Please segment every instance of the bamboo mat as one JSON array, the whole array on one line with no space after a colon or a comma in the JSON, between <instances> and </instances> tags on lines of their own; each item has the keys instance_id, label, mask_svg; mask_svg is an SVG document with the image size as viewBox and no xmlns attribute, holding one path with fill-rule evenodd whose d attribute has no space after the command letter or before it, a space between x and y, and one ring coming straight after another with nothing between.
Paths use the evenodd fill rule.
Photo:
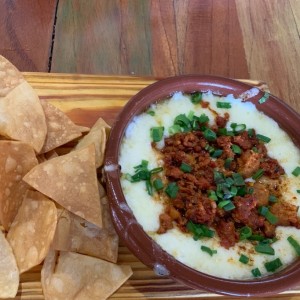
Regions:
<instances>
[{"instance_id":1,"label":"bamboo mat","mask_svg":"<svg viewBox=\"0 0 300 300\"><path fill-rule=\"evenodd\" d=\"M59 74L36 73L24 73L25 77L37 92L41 99L46 99L60 109L67 113L70 118L77 124L85 126L92 126L99 117L103 117L108 123L112 124L116 116L127 101L140 90L146 86L156 81L155 79L149 78L122 76L110 76L77 75ZM122 243L119 247L119 255L118 264L130 264L134 272L132 276L111 298L115 300L153 298L151 299L185 299L208 298L212 299L216 298L231 299L230 297L219 296L202 290L194 290L182 284L176 282L171 279L157 276L154 272L139 261ZM41 265L21 275L21 282L16 299L37 300L44 299L40 279L40 275ZM300 281L299 286L295 289L285 292L275 297L277 299L300 299L297 295L300 294ZM269 89L265 83L258 81L242 80L245 82L265 90Z\"/></svg>"}]
</instances>

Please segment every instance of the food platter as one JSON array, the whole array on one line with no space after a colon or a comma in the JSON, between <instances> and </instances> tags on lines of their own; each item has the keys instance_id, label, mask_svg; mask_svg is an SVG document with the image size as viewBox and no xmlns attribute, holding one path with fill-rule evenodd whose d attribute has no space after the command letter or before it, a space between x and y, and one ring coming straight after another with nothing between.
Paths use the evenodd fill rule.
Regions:
<instances>
[{"instance_id":1,"label":"food platter","mask_svg":"<svg viewBox=\"0 0 300 300\"><path fill-rule=\"evenodd\" d=\"M104 118L109 124L113 123L117 115L121 109L130 98L144 87L154 82L154 78L124 77L69 75L35 73L25 73L24 76L37 92L40 98L48 101L63 111L76 123L83 126L92 126L99 117ZM126 247L121 244L119 248L119 264L130 264L133 270L133 275L130 280L121 287L112 297L113 299L158 298L216 297L216 295L203 291L191 289L172 280L167 278L157 276L154 272L146 267L133 256ZM22 275L20 288L18 293L17 298L28 299L43 299L42 291L40 281L40 265ZM250 83L264 89L268 89L266 85L260 82L256 81ZM284 293L294 294L298 294L298 290L296 289ZM64 152L69 145L62 147L60 151Z\"/></svg>"}]
</instances>

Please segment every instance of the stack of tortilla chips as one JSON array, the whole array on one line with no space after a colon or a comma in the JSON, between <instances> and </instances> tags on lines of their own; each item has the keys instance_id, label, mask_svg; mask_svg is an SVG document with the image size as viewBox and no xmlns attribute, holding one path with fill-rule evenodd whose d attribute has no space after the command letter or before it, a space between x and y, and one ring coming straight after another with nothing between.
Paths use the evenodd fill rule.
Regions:
<instances>
[{"instance_id":1,"label":"stack of tortilla chips","mask_svg":"<svg viewBox=\"0 0 300 300\"><path fill-rule=\"evenodd\" d=\"M46 101L41 101L32 88L24 79L21 73L4 57L0 56L0 222L3 229L0 233L0 298L15 297L18 290L20 274L43 262L41 277L45 299L106 299L132 275L131 266L117 265L118 237L114 229L109 211L108 202L103 186L98 182L96 169L102 167L106 141L110 128L101 118L83 138L82 134L89 129L75 124L61 111ZM55 149L75 139L78 144L65 155L58 155Z\"/></svg>"}]
</instances>

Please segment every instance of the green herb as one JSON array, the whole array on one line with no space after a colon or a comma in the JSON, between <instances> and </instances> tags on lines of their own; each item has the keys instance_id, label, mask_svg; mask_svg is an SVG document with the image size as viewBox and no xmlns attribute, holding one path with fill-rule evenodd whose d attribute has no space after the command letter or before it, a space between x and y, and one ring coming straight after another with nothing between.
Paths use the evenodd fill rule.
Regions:
<instances>
[{"instance_id":1,"label":"green herb","mask_svg":"<svg viewBox=\"0 0 300 300\"><path fill-rule=\"evenodd\" d=\"M173 199L176 198L179 190L178 184L177 186L176 182L171 182L171 184L170 182L165 190L166 193L169 197Z\"/></svg>"},{"instance_id":2,"label":"green herb","mask_svg":"<svg viewBox=\"0 0 300 300\"><path fill-rule=\"evenodd\" d=\"M150 180L146 180L146 188L149 195L152 196L153 194L153 188Z\"/></svg>"},{"instance_id":3,"label":"green herb","mask_svg":"<svg viewBox=\"0 0 300 300\"><path fill-rule=\"evenodd\" d=\"M268 99L270 94L267 92L265 92L262 98L260 98L258 102L261 104L265 103Z\"/></svg>"},{"instance_id":4,"label":"green herb","mask_svg":"<svg viewBox=\"0 0 300 300\"><path fill-rule=\"evenodd\" d=\"M263 142L266 143L268 143L272 140L268 137L260 134L256 134L257 139L258 139Z\"/></svg>"},{"instance_id":5,"label":"green herb","mask_svg":"<svg viewBox=\"0 0 300 300\"><path fill-rule=\"evenodd\" d=\"M245 185L244 179L243 178L241 174L237 173L233 173L232 175L233 181L234 179L234 184L237 186L241 186Z\"/></svg>"},{"instance_id":6,"label":"green herb","mask_svg":"<svg viewBox=\"0 0 300 300\"><path fill-rule=\"evenodd\" d=\"M153 182L153 186L157 191L162 190L164 186L162 180L159 178L155 179Z\"/></svg>"},{"instance_id":7,"label":"green herb","mask_svg":"<svg viewBox=\"0 0 300 300\"><path fill-rule=\"evenodd\" d=\"M207 253L211 256L214 256L212 255L217 253L217 250L214 250L210 248L205 246L201 246L201 249L202 251Z\"/></svg>"},{"instance_id":8,"label":"green herb","mask_svg":"<svg viewBox=\"0 0 300 300\"><path fill-rule=\"evenodd\" d=\"M231 108L231 103L227 102L217 102L216 105L218 108L229 109Z\"/></svg>"},{"instance_id":9,"label":"green herb","mask_svg":"<svg viewBox=\"0 0 300 300\"><path fill-rule=\"evenodd\" d=\"M249 137L253 137L254 135L254 129L252 128L250 129L248 129L248 135Z\"/></svg>"},{"instance_id":10,"label":"green herb","mask_svg":"<svg viewBox=\"0 0 300 300\"><path fill-rule=\"evenodd\" d=\"M222 155L223 151L224 150L219 149L215 150L212 154L211 157L216 158L220 157Z\"/></svg>"},{"instance_id":11,"label":"green herb","mask_svg":"<svg viewBox=\"0 0 300 300\"><path fill-rule=\"evenodd\" d=\"M171 128L170 126L168 130L170 135L172 135L178 133L182 131L181 127L179 125L175 124L176 125L172 125Z\"/></svg>"},{"instance_id":12,"label":"green herb","mask_svg":"<svg viewBox=\"0 0 300 300\"><path fill-rule=\"evenodd\" d=\"M239 234L240 240L244 240L247 239L252 236L252 229L250 227L246 226L242 227L239 231Z\"/></svg>"},{"instance_id":13,"label":"green herb","mask_svg":"<svg viewBox=\"0 0 300 300\"><path fill-rule=\"evenodd\" d=\"M188 114L187 118L191 121L190 122L193 120L194 116L194 112L192 111L191 110Z\"/></svg>"},{"instance_id":14,"label":"green herb","mask_svg":"<svg viewBox=\"0 0 300 300\"><path fill-rule=\"evenodd\" d=\"M234 132L233 131L229 131L225 128L219 128L217 133L220 135L229 136L234 136Z\"/></svg>"},{"instance_id":15,"label":"green herb","mask_svg":"<svg viewBox=\"0 0 300 300\"><path fill-rule=\"evenodd\" d=\"M244 130L245 132L246 126L245 124L241 124L233 123L229 126L231 126L231 128L233 128L234 133L242 133Z\"/></svg>"},{"instance_id":16,"label":"green herb","mask_svg":"<svg viewBox=\"0 0 300 300\"><path fill-rule=\"evenodd\" d=\"M216 184L225 183L226 181L225 182L225 178L223 174L224 173L219 172L214 170L214 180Z\"/></svg>"},{"instance_id":17,"label":"green herb","mask_svg":"<svg viewBox=\"0 0 300 300\"><path fill-rule=\"evenodd\" d=\"M232 151L236 154L241 154L242 150L241 149L238 145L233 144L231 147Z\"/></svg>"},{"instance_id":18,"label":"green herb","mask_svg":"<svg viewBox=\"0 0 300 300\"><path fill-rule=\"evenodd\" d=\"M239 259L240 262L244 264L248 264L249 260L249 257L245 256L247 255L242 254Z\"/></svg>"},{"instance_id":19,"label":"green herb","mask_svg":"<svg viewBox=\"0 0 300 300\"><path fill-rule=\"evenodd\" d=\"M206 128L203 133L206 140L211 141L217 140L216 139L217 137L215 132L208 128Z\"/></svg>"},{"instance_id":20,"label":"green herb","mask_svg":"<svg viewBox=\"0 0 300 300\"><path fill-rule=\"evenodd\" d=\"M263 176L264 172L264 170L263 169L259 169L252 177L252 179L257 180Z\"/></svg>"},{"instance_id":21,"label":"green herb","mask_svg":"<svg viewBox=\"0 0 300 300\"><path fill-rule=\"evenodd\" d=\"M186 115L185 114L181 114L177 116L176 117L174 121L174 125L178 125L184 129L182 130L186 132L189 131L191 128L190 121Z\"/></svg>"},{"instance_id":22,"label":"green herb","mask_svg":"<svg viewBox=\"0 0 300 300\"><path fill-rule=\"evenodd\" d=\"M218 203L218 207L221 208L222 208L231 202L230 200L223 200L225 201L221 201Z\"/></svg>"},{"instance_id":23,"label":"green herb","mask_svg":"<svg viewBox=\"0 0 300 300\"><path fill-rule=\"evenodd\" d=\"M162 167L158 167L156 168L155 168L150 171L151 175L154 174L158 173L164 170L163 169Z\"/></svg>"},{"instance_id":24,"label":"green herb","mask_svg":"<svg viewBox=\"0 0 300 300\"><path fill-rule=\"evenodd\" d=\"M196 93L192 93L191 96L191 102L195 104L197 104L201 102L202 100L202 93L200 92L194 92Z\"/></svg>"},{"instance_id":25,"label":"green herb","mask_svg":"<svg viewBox=\"0 0 300 300\"><path fill-rule=\"evenodd\" d=\"M148 110L146 113L152 116L156 115L154 114L156 113L152 110Z\"/></svg>"},{"instance_id":26,"label":"green herb","mask_svg":"<svg viewBox=\"0 0 300 300\"><path fill-rule=\"evenodd\" d=\"M270 195L268 199L269 201L274 203L277 202L277 197L273 195Z\"/></svg>"},{"instance_id":27,"label":"green herb","mask_svg":"<svg viewBox=\"0 0 300 300\"><path fill-rule=\"evenodd\" d=\"M260 277L261 276L261 272L260 272L259 268L254 268L256 269L252 269L251 272L252 273L254 277Z\"/></svg>"},{"instance_id":28,"label":"green herb","mask_svg":"<svg viewBox=\"0 0 300 300\"><path fill-rule=\"evenodd\" d=\"M260 152L258 150L257 147L253 147L252 150L253 152L258 153Z\"/></svg>"},{"instance_id":29,"label":"green herb","mask_svg":"<svg viewBox=\"0 0 300 300\"><path fill-rule=\"evenodd\" d=\"M256 252L265 254L269 255L273 255L275 254L275 250L268 244L263 243L259 243L259 244L255 246L255 250Z\"/></svg>"},{"instance_id":30,"label":"green herb","mask_svg":"<svg viewBox=\"0 0 300 300\"><path fill-rule=\"evenodd\" d=\"M190 220L187 224L186 228L193 234L193 239L195 240L199 240L200 238L207 237L211 238L214 236L215 232L207 227L206 225L200 224L196 224L191 221Z\"/></svg>"},{"instance_id":31,"label":"green herb","mask_svg":"<svg viewBox=\"0 0 300 300\"><path fill-rule=\"evenodd\" d=\"M216 201L218 200L218 198L215 191L211 190L209 191L208 192L208 197L213 200Z\"/></svg>"},{"instance_id":32,"label":"green herb","mask_svg":"<svg viewBox=\"0 0 300 300\"><path fill-rule=\"evenodd\" d=\"M292 172L292 174L296 177L298 177L300 174L300 168L298 165Z\"/></svg>"},{"instance_id":33,"label":"green herb","mask_svg":"<svg viewBox=\"0 0 300 300\"><path fill-rule=\"evenodd\" d=\"M235 209L235 205L230 201L231 202L227 204L223 207L224 211L230 211L234 209Z\"/></svg>"},{"instance_id":34,"label":"green herb","mask_svg":"<svg viewBox=\"0 0 300 300\"><path fill-rule=\"evenodd\" d=\"M152 127L150 130L151 135L153 142L157 142L161 141L161 140L163 136L164 131L164 127Z\"/></svg>"},{"instance_id":35,"label":"green herb","mask_svg":"<svg viewBox=\"0 0 300 300\"><path fill-rule=\"evenodd\" d=\"M262 241L266 238L264 236L256 234L254 234L249 237L248 238L249 240L258 241Z\"/></svg>"},{"instance_id":36,"label":"green herb","mask_svg":"<svg viewBox=\"0 0 300 300\"><path fill-rule=\"evenodd\" d=\"M246 186L242 186L238 189L237 196L241 196L244 197L247 193L247 187Z\"/></svg>"},{"instance_id":37,"label":"green herb","mask_svg":"<svg viewBox=\"0 0 300 300\"><path fill-rule=\"evenodd\" d=\"M205 150L207 150L210 154L214 152L215 150L216 149L208 144L205 146Z\"/></svg>"},{"instance_id":38,"label":"green herb","mask_svg":"<svg viewBox=\"0 0 300 300\"><path fill-rule=\"evenodd\" d=\"M278 218L273 214L271 213L267 207L263 206L262 206L258 208L259 213L265 217L270 223L274 225L278 222Z\"/></svg>"},{"instance_id":39,"label":"green herb","mask_svg":"<svg viewBox=\"0 0 300 300\"><path fill-rule=\"evenodd\" d=\"M247 189L247 193L251 195L252 193L253 195L254 189L253 187L252 187L250 187Z\"/></svg>"},{"instance_id":40,"label":"green herb","mask_svg":"<svg viewBox=\"0 0 300 300\"><path fill-rule=\"evenodd\" d=\"M273 272L275 271L282 266L282 263L280 259L278 258L275 259L275 260L268 262L265 263L265 267L268 272Z\"/></svg>"},{"instance_id":41,"label":"green herb","mask_svg":"<svg viewBox=\"0 0 300 300\"><path fill-rule=\"evenodd\" d=\"M225 160L224 167L227 169L229 169L231 164L233 160L233 158L228 158Z\"/></svg>"},{"instance_id":42,"label":"green herb","mask_svg":"<svg viewBox=\"0 0 300 300\"><path fill-rule=\"evenodd\" d=\"M196 120L200 123L204 123L203 124L208 122L209 121L209 117L207 115L203 114L202 113L199 117L198 116Z\"/></svg>"},{"instance_id":43,"label":"green herb","mask_svg":"<svg viewBox=\"0 0 300 300\"><path fill-rule=\"evenodd\" d=\"M300 244L291 236L290 235L287 239L288 241L292 246L296 252L299 257L300 255Z\"/></svg>"},{"instance_id":44,"label":"green herb","mask_svg":"<svg viewBox=\"0 0 300 300\"><path fill-rule=\"evenodd\" d=\"M181 170L185 173L190 173L192 171L192 167L190 165L183 162L180 167L180 171Z\"/></svg>"},{"instance_id":45,"label":"green herb","mask_svg":"<svg viewBox=\"0 0 300 300\"><path fill-rule=\"evenodd\" d=\"M230 192L232 196L233 197L237 195L238 190L236 186L232 186L231 185Z\"/></svg>"}]
</instances>

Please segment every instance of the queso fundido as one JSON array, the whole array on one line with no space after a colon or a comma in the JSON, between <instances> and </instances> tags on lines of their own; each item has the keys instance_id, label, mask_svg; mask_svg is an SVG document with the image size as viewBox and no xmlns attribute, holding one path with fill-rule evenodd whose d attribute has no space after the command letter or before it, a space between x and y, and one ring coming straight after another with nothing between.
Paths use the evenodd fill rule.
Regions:
<instances>
[{"instance_id":1,"label":"queso fundido","mask_svg":"<svg viewBox=\"0 0 300 300\"><path fill-rule=\"evenodd\" d=\"M254 104L237 99L232 96L220 97L208 92L188 94L176 93L170 98L153 105L144 113L134 118L127 128L121 147L119 161L122 173L121 182L124 195L134 215L145 231L166 251L172 255L179 261L197 270L214 276L232 279L249 279L270 274L283 268L293 262L300 251L300 236L298 210L300 199L299 169L300 159L299 150L275 121L257 110ZM261 102L267 101L267 96Z\"/></svg>"}]
</instances>

